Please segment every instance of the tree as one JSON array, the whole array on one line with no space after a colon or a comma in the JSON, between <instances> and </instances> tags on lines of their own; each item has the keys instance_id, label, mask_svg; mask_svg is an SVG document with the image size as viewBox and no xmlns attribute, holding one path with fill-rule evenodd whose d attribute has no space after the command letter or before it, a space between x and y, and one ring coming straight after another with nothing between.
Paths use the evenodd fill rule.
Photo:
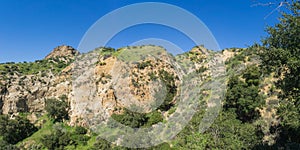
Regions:
<instances>
[{"instance_id":1,"label":"tree","mask_svg":"<svg viewBox=\"0 0 300 150\"><path fill-rule=\"evenodd\" d=\"M0 138L0 149L3 150L18 150L17 146L11 144Z\"/></svg>"},{"instance_id":2,"label":"tree","mask_svg":"<svg viewBox=\"0 0 300 150\"><path fill-rule=\"evenodd\" d=\"M229 79L228 85L228 89L226 95L225 103L223 107L227 110L232 111L236 113L238 119L244 122L251 122L255 120L259 117L259 113L257 110L257 108L261 107L263 103L263 99L259 93L259 86L260 72L257 66L248 66L241 76L243 77L245 81L243 81L239 75L234 76Z\"/></svg>"},{"instance_id":3,"label":"tree","mask_svg":"<svg viewBox=\"0 0 300 150\"><path fill-rule=\"evenodd\" d=\"M197 130L199 126L193 127L189 127L189 125L177 136L174 143L175 149L251 149L260 143L260 139L262 138L261 133L260 135L256 126L250 123L242 123L240 120L236 119L237 117L235 113L230 111L222 111L218 116L210 128L203 133L201 133ZM195 128L192 130L190 129ZM194 116L197 117L199 116Z\"/></svg>"},{"instance_id":4,"label":"tree","mask_svg":"<svg viewBox=\"0 0 300 150\"><path fill-rule=\"evenodd\" d=\"M143 113L133 112L127 109L125 109L123 113L124 114L113 114L112 117L113 119L122 124L133 128L138 128L146 124L147 123L147 119L146 114Z\"/></svg>"},{"instance_id":5,"label":"tree","mask_svg":"<svg viewBox=\"0 0 300 150\"><path fill-rule=\"evenodd\" d=\"M147 115L147 123L146 124L147 126L151 126L158 123L163 121L163 117L161 113L157 111L154 111L148 114Z\"/></svg>"},{"instance_id":6,"label":"tree","mask_svg":"<svg viewBox=\"0 0 300 150\"><path fill-rule=\"evenodd\" d=\"M38 130L37 129L33 124L31 124L29 120L23 117L19 117L18 115L15 119L9 119L9 117L5 115L1 115L0 118L0 135L4 138L2 139L10 144L15 144L24 139L28 137Z\"/></svg>"},{"instance_id":7,"label":"tree","mask_svg":"<svg viewBox=\"0 0 300 150\"><path fill-rule=\"evenodd\" d=\"M97 140L95 144L93 146L92 150L97 150L104 149L102 150L107 149L111 149L111 143L103 139L99 138L97 138Z\"/></svg>"},{"instance_id":8,"label":"tree","mask_svg":"<svg viewBox=\"0 0 300 150\"><path fill-rule=\"evenodd\" d=\"M59 100L55 99L50 99L46 100L46 106L45 108L48 113L49 116L53 119L54 119L54 122L60 122L64 120L68 120L69 118L68 112L69 108L69 106L67 102L63 99Z\"/></svg>"},{"instance_id":9,"label":"tree","mask_svg":"<svg viewBox=\"0 0 300 150\"><path fill-rule=\"evenodd\" d=\"M277 142L278 146L285 147L291 144L295 144L299 146L300 140L300 72L300 15L299 17L300 2L296 0L293 0L290 4L288 8L289 12L283 12L279 23L274 26L267 29L269 36L263 40L263 45L266 47L261 51L262 67L264 68L269 72L275 72L278 77L281 76L280 80L276 84L277 88L278 88L282 91L279 96L280 97L278 113L280 117L281 121L278 129L282 130L281 131Z\"/></svg>"},{"instance_id":10,"label":"tree","mask_svg":"<svg viewBox=\"0 0 300 150\"><path fill-rule=\"evenodd\" d=\"M46 148L50 150L59 149L64 149L64 148L72 143L71 136L69 132L65 131L62 130L64 129L56 128L55 128L53 132L50 134L45 135L42 137L41 142Z\"/></svg>"},{"instance_id":11,"label":"tree","mask_svg":"<svg viewBox=\"0 0 300 150\"><path fill-rule=\"evenodd\" d=\"M282 81L278 83L280 87L284 90L284 94L286 95L299 96L299 91L294 90L299 90L300 86L299 82L300 66L300 26L299 21L300 23L300 18L299 13L300 5L299 1L294 1L296 2L292 3L290 8L291 14L284 13L280 19L280 23L276 24L275 27L269 27L267 30L269 35L263 42L265 49L262 51L261 56L263 62L262 65L269 71L276 71L278 75L284 73L285 77Z\"/></svg>"}]
</instances>

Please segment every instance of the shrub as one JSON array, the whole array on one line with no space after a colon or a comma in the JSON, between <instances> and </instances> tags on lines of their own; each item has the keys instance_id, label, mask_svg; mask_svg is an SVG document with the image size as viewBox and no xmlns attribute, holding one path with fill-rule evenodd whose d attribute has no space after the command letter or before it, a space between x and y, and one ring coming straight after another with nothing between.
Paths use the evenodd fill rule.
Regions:
<instances>
[{"instance_id":1,"label":"shrub","mask_svg":"<svg viewBox=\"0 0 300 150\"><path fill-rule=\"evenodd\" d=\"M54 121L55 122L60 122L64 120L68 120L69 118L68 111L69 107L68 103L64 100L51 99L47 99L49 100L46 100L46 106L45 108L48 114Z\"/></svg>"},{"instance_id":2,"label":"shrub","mask_svg":"<svg viewBox=\"0 0 300 150\"><path fill-rule=\"evenodd\" d=\"M147 117L147 121L146 125L149 126L156 124L163 121L163 118L161 113L157 111L153 111L155 112L152 112L146 115Z\"/></svg>"},{"instance_id":3,"label":"shrub","mask_svg":"<svg viewBox=\"0 0 300 150\"><path fill-rule=\"evenodd\" d=\"M111 146L110 142L107 141L103 139L99 138L98 137L96 143L94 143L92 150L106 150L111 149Z\"/></svg>"},{"instance_id":4,"label":"shrub","mask_svg":"<svg viewBox=\"0 0 300 150\"><path fill-rule=\"evenodd\" d=\"M79 126L78 126L76 127L75 128L75 134L79 134L83 135L87 133L87 129L83 127Z\"/></svg>"},{"instance_id":5,"label":"shrub","mask_svg":"<svg viewBox=\"0 0 300 150\"><path fill-rule=\"evenodd\" d=\"M19 117L18 115L15 119L9 119L9 117L5 115L1 115L0 118L0 135L4 138L2 139L10 144L15 144L24 139L28 137L38 130L37 129L34 125L29 122L29 120L23 117Z\"/></svg>"},{"instance_id":6,"label":"shrub","mask_svg":"<svg viewBox=\"0 0 300 150\"><path fill-rule=\"evenodd\" d=\"M51 134L45 135L42 137L41 142L46 148L50 150L59 149L64 149L64 147L68 146L71 142L70 133L63 131L61 130L63 129L55 129Z\"/></svg>"},{"instance_id":7,"label":"shrub","mask_svg":"<svg viewBox=\"0 0 300 150\"><path fill-rule=\"evenodd\" d=\"M123 114L114 114L113 113L112 118L121 123L127 126L134 128L138 128L146 124L147 123L147 119L146 114L141 113L133 112L127 109L125 109Z\"/></svg>"},{"instance_id":8,"label":"shrub","mask_svg":"<svg viewBox=\"0 0 300 150\"><path fill-rule=\"evenodd\" d=\"M259 116L259 112L255 109L261 107L263 103L263 99L261 95L259 93L258 81L260 76L258 69L256 69L252 67L248 68L247 68L243 75L246 79L246 81L245 82L238 77L240 76L234 76L229 79L228 85L228 89L226 95L226 100L224 106L225 110L228 110L233 111L237 114L237 118L242 121L245 122L251 122L258 118Z\"/></svg>"}]
</instances>

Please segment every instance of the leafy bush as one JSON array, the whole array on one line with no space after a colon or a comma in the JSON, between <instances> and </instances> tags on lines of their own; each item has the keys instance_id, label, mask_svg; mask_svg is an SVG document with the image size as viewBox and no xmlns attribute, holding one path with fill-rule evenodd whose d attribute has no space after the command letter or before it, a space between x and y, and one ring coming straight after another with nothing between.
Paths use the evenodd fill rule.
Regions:
<instances>
[{"instance_id":1,"label":"leafy bush","mask_svg":"<svg viewBox=\"0 0 300 150\"><path fill-rule=\"evenodd\" d=\"M111 149L111 143L103 139L99 138L95 139L97 140L94 144L92 150L102 150L103 149L104 150Z\"/></svg>"},{"instance_id":2,"label":"leafy bush","mask_svg":"<svg viewBox=\"0 0 300 150\"><path fill-rule=\"evenodd\" d=\"M28 137L38 130L34 125L29 122L29 120L23 117L18 117L18 116L14 119L9 119L9 117L5 115L1 115L0 118L0 135L4 138L2 139L10 144L15 144L24 139Z\"/></svg>"},{"instance_id":3,"label":"leafy bush","mask_svg":"<svg viewBox=\"0 0 300 150\"><path fill-rule=\"evenodd\" d=\"M17 146L14 145L7 142L0 138L0 149L3 150L18 150Z\"/></svg>"},{"instance_id":4,"label":"leafy bush","mask_svg":"<svg viewBox=\"0 0 300 150\"><path fill-rule=\"evenodd\" d=\"M113 119L122 124L133 128L145 127L153 125L163 121L163 119L162 114L157 111L153 111L153 112L147 114L143 113L133 112L127 109L125 109L123 113L124 114L113 114L112 117Z\"/></svg>"},{"instance_id":5,"label":"leafy bush","mask_svg":"<svg viewBox=\"0 0 300 150\"><path fill-rule=\"evenodd\" d=\"M261 107L263 103L263 99L261 95L259 93L259 87L258 87L260 75L258 68L255 66L249 66L245 71L242 76L246 78L246 82L242 81L239 76L234 76L229 79L228 85L228 89L226 94L226 98L224 106L225 110L229 110L234 111L237 115L238 119L244 122L251 122L258 118L259 117L259 113L257 110L257 108Z\"/></svg>"},{"instance_id":6,"label":"leafy bush","mask_svg":"<svg viewBox=\"0 0 300 150\"><path fill-rule=\"evenodd\" d=\"M75 134L85 135L87 133L87 129L83 127L79 126L75 127Z\"/></svg>"},{"instance_id":7,"label":"leafy bush","mask_svg":"<svg viewBox=\"0 0 300 150\"><path fill-rule=\"evenodd\" d=\"M51 59L46 59L48 60L38 60L34 62L26 63L28 62L22 63L10 63L0 64L0 73L3 75L8 74L13 75L14 72L17 72L23 75L37 74L40 72L47 72L52 71L53 73L57 73L61 72L64 68L68 66L73 60L64 61Z\"/></svg>"},{"instance_id":8,"label":"leafy bush","mask_svg":"<svg viewBox=\"0 0 300 150\"><path fill-rule=\"evenodd\" d=\"M202 73L206 71L207 70L209 69L203 66L200 67L200 68L196 70L196 73Z\"/></svg>"},{"instance_id":9,"label":"leafy bush","mask_svg":"<svg viewBox=\"0 0 300 150\"><path fill-rule=\"evenodd\" d=\"M59 149L66 149L68 146L68 148L77 149L75 148L79 145L87 145L87 141L91 138L90 137L86 135L86 129L82 127L76 127L74 132L71 132L71 130L66 130L66 128L70 128L70 127L62 125L63 124L56 124L52 130L51 134L47 134L42 136L41 140L40 140L44 147L50 150Z\"/></svg>"},{"instance_id":10,"label":"leafy bush","mask_svg":"<svg viewBox=\"0 0 300 150\"><path fill-rule=\"evenodd\" d=\"M71 143L70 133L67 132L62 130L63 129L55 129L52 133L48 135L44 135L41 140L41 142L46 148L50 150L59 149L63 149Z\"/></svg>"},{"instance_id":11,"label":"leafy bush","mask_svg":"<svg viewBox=\"0 0 300 150\"><path fill-rule=\"evenodd\" d=\"M283 13L279 23L274 26L267 29L268 37L264 39L263 44L264 48L259 51L261 51L260 56L262 60L262 66L268 73L275 72L279 76L283 75L281 79L276 83L276 87L282 91L279 96L280 97L278 114L280 118L280 125L276 130L281 131L276 143L279 147L283 148L288 149L289 145L296 145L299 150L300 140L300 81L299 75L300 73L300 24L300 17L299 13L300 7L300 1L294 0L289 2L288 9L287 13Z\"/></svg>"},{"instance_id":12,"label":"leafy bush","mask_svg":"<svg viewBox=\"0 0 300 150\"><path fill-rule=\"evenodd\" d=\"M217 117L214 121L210 128L203 133L199 133L199 125L201 121L202 117L201 113L193 116L192 120L185 128L185 129L180 132L175 139L173 145L175 149L252 149L258 144L262 143L260 139L262 139L262 135L257 132L258 130L256 126L252 124L247 123L243 123L239 120L234 112L226 111L222 111Z\"/></svg>"},{"instance_id":13,"label":"leafy bush","mask_svg":"<svg viewBox=\"0 0 300 150\"><path fill-rule=\"evenodd\" d=\"M158 123L163 121L163 117L161 113L157 111L154 111L146 115L147 119L147 123L146 124L147 126L151 126Z\"/></svg>"},{"instance_id":14,"label":"leafy bush","mask_svg":"<svg viewBox=\"0 0 300 150\"><path fill-rule=\"evenodd\" d=\"M127 109L125 109L123 114L114 114L113 113L112 118L121 123L127 126L134 128L138 128L146 124L147 123L147 119L145 114L141 113L133 112Z\"/></svg>"},{"instance_id":15,"label":"leafy bush","mask_svg":"<svg viewBox=\"0 0 300 150\"><path fill-rule=\"evenodd\" d=\"M45 108L48 114L54 121L55 122L60 122L64 120L68 120L69 118L68 112L69 108L69 107L68 103L64 100L51 99L47 99Z\"/></svg>"}]
</instances>

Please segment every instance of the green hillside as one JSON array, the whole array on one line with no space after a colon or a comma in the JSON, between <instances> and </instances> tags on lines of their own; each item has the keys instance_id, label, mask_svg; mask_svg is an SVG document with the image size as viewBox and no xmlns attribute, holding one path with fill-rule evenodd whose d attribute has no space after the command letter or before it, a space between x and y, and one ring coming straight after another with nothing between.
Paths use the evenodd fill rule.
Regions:
<instances>
[{"instance_id":1,"label":"green hillside","mask_svg":"<svg viewBox=\"0 0 300 150\"><path fill-rule=\"evenodd\" d=\"M225 94L225 98L222 102L222 108L213 124L203 133L199 133L199 126L205 113L206 100L205 96L200 97L198 110L185 128L171 140L154 147L143 149L180 149L286 149L300 149L300 27L300 2L296 1L289 8L292 13L284 13L276 25L267 29L268 36L262 39L262 44L255 44L245 49L233 48L211 53L224 55L228 53L234 55L226 60L227 89ZM47 149L51 150L60 149L96 150L101 149L129 149L102 139L95 133L87 127L75 126L69 124L70 117L68 113L70 106L65 95L58 98L44 100L46 113L41 113L37 121L31 123L27 118L31 112L25 112L13 117L8 114L0 114L0 149L6 150L21 149ZM177 105L172 102L176 94L175 77L171 74L163 70L157 74L150 74L151 80L160 79L167 84L168 95L161 107L149 113L141 113L125 110L112 115L114 119L125 125L138 128L148 127L158 123L167 121L165 115L169 115L175 112ZM47 76L50 71L54 75L60 74L63 69L73 63L73 59L63 58L59 59L47 59L34 62L14 63L8 63L0 64L0 80L7 81L14 75L22 76L39 74ZM118 56L121 51L108 48L100 55ZM205 61L192 52L184 54L196 62ZM138 63L139 69L143 70L152 67L150 62ZM202 66L197 73L203 73L208 69ZM5 88L0 88L0 94L6 94ZM1 109L5 99L0 98ZM5 87L2 82L0 82L0 86ZM100 66L107 65L102 62ZM134 85L138 87L142 85Z\"/></svg>"}]
</instances>

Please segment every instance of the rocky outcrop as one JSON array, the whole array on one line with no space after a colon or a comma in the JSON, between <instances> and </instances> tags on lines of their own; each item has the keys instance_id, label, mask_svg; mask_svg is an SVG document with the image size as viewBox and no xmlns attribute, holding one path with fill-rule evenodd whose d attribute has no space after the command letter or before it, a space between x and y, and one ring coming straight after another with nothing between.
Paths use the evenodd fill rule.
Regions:
<instances>
[{"instance_id":1,"label":"rocky outcrop","mask_svg":"<svg viewBox=\"0 0 300 150\"><path fill-rule=\"evenodd\" d=\"M45 113L44 106L45 108L45 100L51 98L57 98L63 95L69 96L71 89L71 69L72 65L70 65L65 68L59 73L54 73L50 70L46 71L41 71L36 74L25 74L19 73L17 69L12 72L0 75L0 113L4 114L8 114L12 117L21 113L26 113L31 121L34 122L42 115ZM71 60L70 58L75 56L78 52L74 49L69 46L61 46L56 48L55 48L53 52L49 54L46 58L55 63L64 63ZM58 62L61 60L55 60L50 58L59 58L65 57L64 62ZM33 63L29 64L22 64L25 65L32 65Z\"/></svg>"},{"instance_id":2,"label":"rocky outcrop","mask_svg":"<svg viewBox=\"0 0 300 150\"><path fill-rule=\"evenodd\" d=\"M12 117L21 113L28 113L31 121L35 122L39 117L45 113L45 100L51 98L58 98L64 95L68 98L69 103L71 107L70 112L70 125L77 125L88 126L93 123L93 119L100 121L107 119L112 113L121 113L124 107L128 108L133 105L142 109L143 112L150 112L152 108L161 103L156 100L163 100L164 95L156 95L157 91L161 91L166 90L164 86L170 83L163 83L162 76L170 79L163 81L172 82L176 88L180 83L180 74L188 73L202 68L203 80L208 76L208 72L206 68L210 66L205 60L209 52L208 50L202 47L196 47L186 54L176 57L170 56L162 47L152 46L142 46L140 47L131 47L123 48L117 51L97 51L85 54L79 56L77 60L69 65L56 75L50 71L43 72L33 75L24 75L15 73L5 76L0 76L0 113L12 115ZM68 58L65 60L73 60L75 56L80 53L70 46L58 46L44 59L54 61L63 58ZM189 70L180 71L178 62L184 64ZM175 96L171 102L176 104L176 92Z\"/></svg>"},{"instance_id":3,"label":"rocky outcrop","mask_svg":"<svg viewBox=\"0 0 300 150\"><path fill-rule=\"evenodd\" d=\"M33 118L28 118L34 122L40 116L44 113L44 107L46 98L52 98L56 97L57 98L63 95L69 95L71 87L69 80L68 82L70 76L63 75L63 73L55 76L50 72L46 74L28 75L22 75L18 76L18 75L9 76L7 80L2 80L3 84L0 88L0 107L1 113L11 115L12 117L21 113L30 113Z\"/></svg>"},{"instance_id":4,"label":"rocky outcrop","mask_svg":"<svg viewBox=\"0 0 300 150\"><path fill-rule=\"evenodd\" d=\"M55 48L52 52L45 57L45 59L48 59L62 57L67 57L72 58L80 53L77 50L70 46L62 45L63 46L59 46Z\"/></svg>"}]
</instances>

